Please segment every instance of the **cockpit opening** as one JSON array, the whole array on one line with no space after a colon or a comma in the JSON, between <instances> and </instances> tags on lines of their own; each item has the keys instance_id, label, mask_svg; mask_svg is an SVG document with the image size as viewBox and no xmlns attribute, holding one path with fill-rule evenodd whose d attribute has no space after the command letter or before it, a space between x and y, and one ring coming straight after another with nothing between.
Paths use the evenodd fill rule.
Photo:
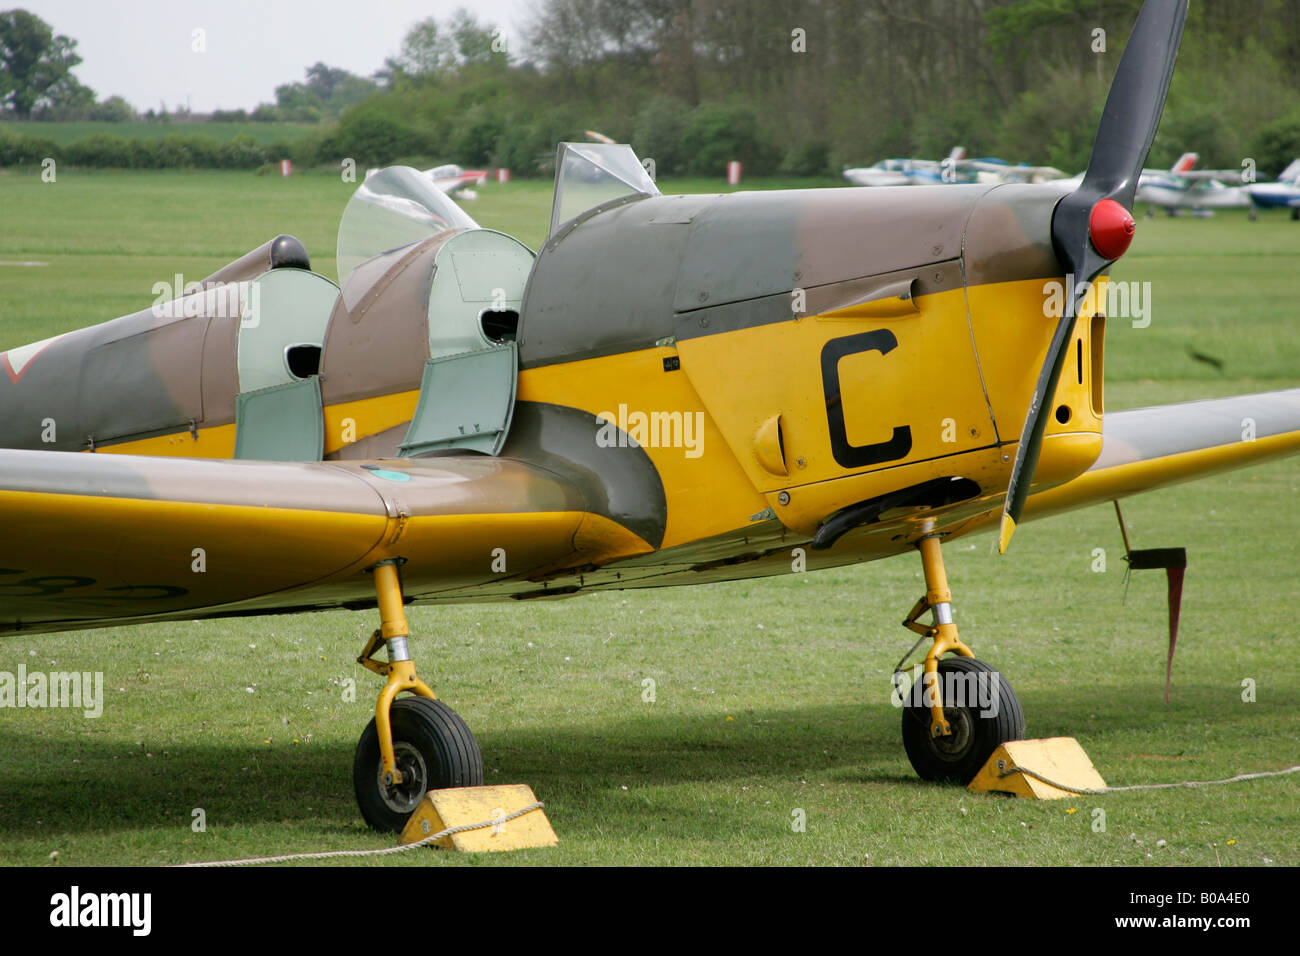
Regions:
<instances>
[{"instance_id":1,"label":"cockpit opening","mask_svg":"<svg viewBox=\"0 0 1300 956\"><path fill-rule=\"evenodd\" d=\"M285 365L290 374L297 379L303 379L319 373L321 353L321 346L314 344L296 344L285 347Z\"/></svg>"},{"instance_id":2,"label":"cockpit opening","mask_svg":"<svg viewBox=\"0 0 1300 956\"><path fill-rule=\"evenodd\" d=\"M488 339L500 343L515 341L517 337L519 318L519 311L512 309L485 309L479 314L480 322L483 333Z\"/></svg>"}]
</instances>

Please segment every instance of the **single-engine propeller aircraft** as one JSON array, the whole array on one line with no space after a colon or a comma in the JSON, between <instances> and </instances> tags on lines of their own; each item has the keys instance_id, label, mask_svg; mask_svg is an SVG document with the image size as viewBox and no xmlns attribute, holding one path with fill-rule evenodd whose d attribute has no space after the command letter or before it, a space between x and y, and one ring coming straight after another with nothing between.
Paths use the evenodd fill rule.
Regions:
<instances>
[{"instance_id":1,"label":"single-engine propeller aircraft","mask_svg":"<svg viewBox=\"0 0 1300 956\"><path fill-rule=\"evenodd\" d=\"M1145 169L1140 174L1134 202L1148 204L1148 216L1154 216L1156 207L1165 208L1171 217L1186 209L1200 216L1212 216L1214 209L1237 208L1249 208L1251 204L1247 191L1242 185L1242 170L1236 169L1199 170L1194 168L1199 156L1195 152L1181 154L1169 170ZM1077 189L1086 174L1081 173L1063 181L1062 185Z\"/></svg>"},{"instance_id":2,"label":"single-engine propeller aircraft","mask_svg":"<svg viewBox=\"0 0 1300 956\"><path fill-rule=\"evenodd\" d=\"M1149 214L1153 214L1156 206L1167 209L1171 216L1182 210L1191 210L1198 215L1213 215L1212 210L1228 208L1251 208L1249 193L1242 186L1242 171L1238 169L1199 170L1194 168L1199 156L1195 152L1183 155L1169 172L1149 171L1141 177L1135 201L1149 203Z\"/></svg>"},{"instance_id":3,"label":"single-engine propeller aircraft","mask_svg":"<svg viewBox=\"0 0 1300 956\"><path fill-rule=\"evenodd\" d=\"M1300 220L1300 159L1296 159L1285 168L1273 182L1253 183L1245 187L1254 208L1290 208L1292 220Z\"/></svg>"},{"instance_id":4,"label":"single-engine propeller aircraft","mask_svg":"<svg viewBox=\"0 0 1300 956\"><path fill-rule=\"evenodd\" d=\"M908 159L884 159L868 167L846 168L842 175L854 185L876 187L967 183L1039 183L1065 178L1065 173L1056 167L1031 165L1023 163L1013 164L996 157L967 158L965 147L955 146L944 160Z\"/></svg>"},{"instance_id":5,"label":"single-engine propeller aircraft","mask_svg":"<svg viewBox=\"0 0 1300 956\"><path fill-rule=\"evenodd\" d=\"M871 166L848 168L843 171L843 176L855 186L884 187L914 185L930 185L944 183L972 183L976 181L977 171L973 164L980 161L967 160L965 147L955 146L944 160L933 160L910 158L881 160ZM993 163L988 159L983 163Z\"/></svg>"},{"instance_id":6,"label":"single-engine propeller aircraft","mask_svg":"<svg viewBox=\"0 0 1300 956\"><path fill-rule=\"evenodd\" d=\"M426 170L426 174L438 189L450 195L460 194L464 198L474 198L477 196L470 187L483 185L487 178L487 172L479 170L465 170L457 164L446 164Z\"/></svg>"},{"instance_id":7,"label":"single-engine propeller aircraft","mask_svg":"<svg viewBox=\"0 0 1300 956\"><path fill-rule=\"evenodd\" d=\"M1003 551L1018 523L1300 450L1300 389L1102 415L1103 297L1091 286L1130 246L1134 191L1161 112L1186 14L1185 0L1148 0L1121 59L1082 184L983 184L662 196L626 145L561 144L550 233L537 255L508 235L482 228L416 170L389 168L359 185L343 216L336 248L340 285L312 271L303 245L282 235L212 275L202 287L141 312L0 355L0 516L0 630L25 634L127 623L346 608L378 612L379 625L358 660L387 679L356 751L353 782L364 819L379 829L399 830L427 789L481 784L483 762L471 731L416 673L404 605L558 597L598 590L689 584L788 573L793 548L806 548L810 570L919 551L927 589L906 620L931 643L903 715L903 743L923 779L969 781L1000 742L1024 735L1022 711L1008 682L998 679L996 711L943 698L944 675L988 675L954 626L941 543L997 525ZM1241 440L1245 417L1255 421L1254 441Z\"/></svg>"}]
</instances>

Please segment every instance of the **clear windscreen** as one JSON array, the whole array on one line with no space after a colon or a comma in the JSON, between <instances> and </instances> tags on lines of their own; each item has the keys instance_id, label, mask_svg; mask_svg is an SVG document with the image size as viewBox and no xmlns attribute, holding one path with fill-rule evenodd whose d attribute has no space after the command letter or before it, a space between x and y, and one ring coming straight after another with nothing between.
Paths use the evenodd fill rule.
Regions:
<instances>
[{"instance_id":1,"label":"clear windscreen","mask_svg":"<svg viewBox=\"0 0 1300 956\"><path fill-rule=\"evenodd\" d=\"M397 166L384 169L369 177L359 186L346 207L339 227L336 250L336 266L340 286L346 284L348 277L364 262L451 229L479 228L473 219L433 183L429 175L408 167Z\"/></svg>"},{"instance_id":2,"label":"clear windscreen","mask_svg":"<svg viewBox=\"0 0 1300 956\"><path fill-rule=\"evenodd\" d=\"M659 191L631 148L625 144L581 143L561 143L559 149L550 231L552 235L564 224L588 210L611 200L632 195L658 196Z\"/></svg>"}]
</instances>

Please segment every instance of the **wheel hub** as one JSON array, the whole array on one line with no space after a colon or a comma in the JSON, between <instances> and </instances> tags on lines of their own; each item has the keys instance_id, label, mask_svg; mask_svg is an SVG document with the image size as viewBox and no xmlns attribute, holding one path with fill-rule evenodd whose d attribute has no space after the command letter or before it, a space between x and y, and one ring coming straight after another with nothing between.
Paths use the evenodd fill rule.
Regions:
<instances>
[{"instance_id":1,"label":"wheel hub","mask_svg":"<svg viewBox=\"0 0 1300 956\"><path fill-rule=\"evenodd\" d=\"M377 771L376 780L381 797L387 807L397 813L408 814L414 812L428 788L429 773L424 758L416 748L404 741L394 741L395 764L403 777L400 783L385 785L384 780L384 771L381 763Z\"/></svg>"},{"instance_id":2,"label":"wheel hub","mask_svg":"<svg viewBox=\"0 0 1300 956\"><path fill-rule=\"evenodd\" d=\"M960 760L970 748L973 737L973 727L969 712L966 708L956 708L944 707L944 715L949 724L951 733L946 736L930 736L931 745L936 755L945 760Z\"/></svg>"}]
</instances>

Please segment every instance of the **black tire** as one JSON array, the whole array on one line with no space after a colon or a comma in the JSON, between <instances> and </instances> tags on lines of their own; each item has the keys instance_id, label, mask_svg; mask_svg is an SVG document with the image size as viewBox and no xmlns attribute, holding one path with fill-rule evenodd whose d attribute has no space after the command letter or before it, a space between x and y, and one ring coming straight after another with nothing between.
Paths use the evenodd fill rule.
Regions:
<instances>
[{"instance_id":1,"label":"black tire","mask_svg":"<svg viewBox=\"0 0 1300 956\"><path fill-rule=\"evenodd\" d=\"M931 712L924 699L923 678L916 681L903 708L902 719L903 741L910 763L923 780L968 784L1000 744L1025 737L1023 711L1008 681L992 667L977 659L953 656L942 659L938 666L945 714L953 733L948 737L931 736ZM974 701L954 700L948 691L959 684L965 691L979 681ZM980 696L991 701L991 693L996 694L997 708L981 707Z\"/></svg>"},{"instance_id":2,"label":"black tire","mask_svg":"<svg viewBox=\"0 0 1300 956\"><path fill-rule=\"evenodd\" d=\"M355 755L353 775L355 792L360 811L369 826L383 832L400 832L428 790L483 785L482 757L477 742L466 724L453 710L441 701L422 697L402 697L393 702L390 713L396 761L404 777L403 783L387 787L383 785L377 728L373 717L362 734Z\"/></svg>"}]
</instances>

